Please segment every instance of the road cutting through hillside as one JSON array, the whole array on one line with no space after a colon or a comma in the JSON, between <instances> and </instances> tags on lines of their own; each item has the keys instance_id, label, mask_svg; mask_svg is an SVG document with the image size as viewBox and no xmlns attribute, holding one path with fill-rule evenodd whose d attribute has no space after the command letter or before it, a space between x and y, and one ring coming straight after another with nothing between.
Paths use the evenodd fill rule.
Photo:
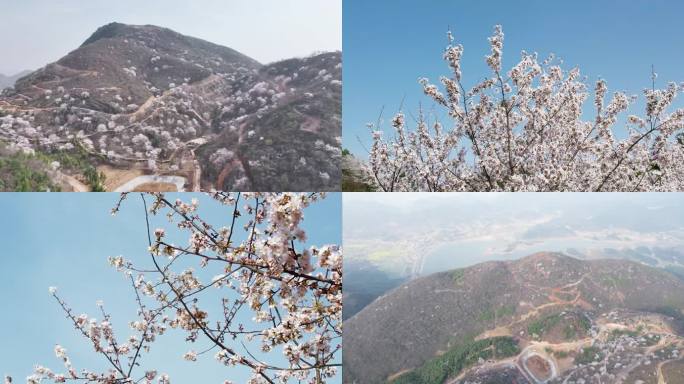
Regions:
<instances>
[{"instance_id":1,"label":"road cutting through hillside","mask_svg":"<svg viewBox=\"0 0 684 384\"><path fill-rule=\"evenodd\" d=\"M141 175L121 185L114 190L114 192L129 192L134 190L144 184L167 184L175 186L176 190L179 192L183 192L186 181L186 177L176 176L148 175Z\"/></svg>"},{"instance_id":2,"label":"road cutting through hillside","mask_svg":"<svg viewBox=\"0 0 684 384\"><path fill-rule=\"evenodd\" d=\"M531 345L524 349L519 356L519 360L518 367L525 373L537 384L544 384L554 379L558 376L558 370L555 359L551 357L543 350L537 350L537 345ZM528 364L530 360L535 358L541 360L541 362L547 364L542 369L547 368L549 371L545 377L537 377L545 372L534 371L536 367L530 367Z\"/></svg>"}]
</instances>

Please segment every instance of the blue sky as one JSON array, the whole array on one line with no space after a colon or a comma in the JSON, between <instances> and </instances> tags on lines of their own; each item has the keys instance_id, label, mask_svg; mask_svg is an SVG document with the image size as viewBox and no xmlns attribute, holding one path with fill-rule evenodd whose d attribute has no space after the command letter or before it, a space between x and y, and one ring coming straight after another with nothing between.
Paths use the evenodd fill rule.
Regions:
<instances>
[{"instance_id":1,"label":"blue sky","mask_svg":"<svg viewBox=\"0 0 684 384\"><path fill-rule=\"evenodd\" d=\"M1 228L3 249L0 259L0 291L4 310L0 319L0 339L4 348L0 349L0 374L12 374L18 383L32 372L35 363L61 370L61 364L54 356L53 347L58 343L67 349L76 368L96 369L104 366L102 357L94 353L86 340L76 332L48 291L48 286L57 286L60 296L67 301L77 314L87 313L99 318L96 300L103 300L107 310L113 314L113 323L121 338L129 335L127 322L134 319L136 309L132 289L124 276L108 265L107 257L120 255L142 264L148 262L146 230L140 197L131 194L119 214L113 218L109 213L119 194L69 194L5 193L0 196L0 211L4 213ZM184 362L182 355L190 349L200 350L207 346L205 342L191 347L185 343L182 334L172 331L153 344L151 353L142 360L143 367L151 367L170 374L174 383L219 383L226 379L239 383L245 382L248 375L244 369L222 367L213 360L213 352L201 357L197 363ZM341 194L331 194L324 200L309 207L305 212L305 228L308 232L310 244L341 244ZM196 194L200 201L200 211L208 221L220 227L229 224L230 211L204 195ZM153 228L164 227L177 244L186 244L187 238L179 237L162 217L152 221ZM188 193L181 198L188 202L192 196Z\"/></svg>"},{"instance_id":2,"label":"blue sky","mask_svg":"<svg viewBox=\"0 0 684 384\"><path fill-rule=\"evenodd\" d=\"M205 0L195 1L173 0L119 0L115 1L99 0L0 0L0 73L11 75L22 70L39 68L50 62L55 61L76 48L99 27L113 21L132 24L152 24L170 28L179 32L233 48L264 63L297 56L305 56L319 50L339 50L341 46L341 0Z\"/></svg>"},{"instance_id":3,"label":"blue sky","mask_svg":"<svg viewBox=\"0 0 684 384\"><path fill-rule=\"evenodd\" d=\"M464 44L463 71L466 85L476 82L489 72L483 60L489 49L487 40L496 24L503 25L505 35L504 50L504 68L508 69L519 59L521 50L539 53L541 58L553 53L564 59L566 69L577 65L592 83L600 76L608 81L609 91L624 90L631 94L639 94L643 88L650 86L650 70L653 63L659 76L659 86L665 86L666 81L684 82L682 69L684 30L681 26L681 17L684 12L684 2L668 0L602 0L550 1L546 0L512 1L499 0L479 1L346 0L343 4L344 29L343 34L344 68L343 120L344 147L365 158L365 152L357 139L358 135L368 147L370 137L365 124L376 121L383 107L385 123L398 110L403 100L405 111L416 111L420 101L428 111L433 105L422 96L422 91L416 80L420 77L427 77L436 81L440 75L449 75L449 69L441 58L446 42L446 30L451 28L458 42Z\"/></svg>"}]
</instances>

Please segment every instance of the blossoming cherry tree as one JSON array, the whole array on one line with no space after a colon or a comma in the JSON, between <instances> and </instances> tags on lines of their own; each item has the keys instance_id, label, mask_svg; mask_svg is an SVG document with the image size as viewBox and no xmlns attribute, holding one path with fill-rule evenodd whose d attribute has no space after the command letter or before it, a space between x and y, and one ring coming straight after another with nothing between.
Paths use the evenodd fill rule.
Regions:
<instances>
[{"instance_id":1,"label":"blossoming cherry tree","mask_svg":"<svg viewBox=\"0 0 684 384\"><path fill-rule=\"evenodd\" d=\"M441 88L424 78L420 80L425 94L446 112L449 121L446 126L437 120L432 122L421 112L417 118L413 129L408 129L405 114L399 113L392 119L393 137L387 137L377 126L369 125L373 139L366 171L368 178L377 190L386 191L684 191L684 108L671 110L676 97L684 87L672 82L664 89L655 89L655 73L652 87L644 91L646 106L644 116L625 115L635 97L616 91L607 102L607 86L604 80L597 80L593 93L593 119L586 119L589 88L577 67L565 72L553 55L540 63L536 54L522 53L520 61L505 73L502 68L502 60L504 36L501 26L497 26L490 40L491 52L485 59L491 73L471 88L465 89L461 68L463 46L455 43L450 32L444 58L451 69L451 76L440 78ZM625 139L616 138L618 129L626 131Z\"/></svg>"}]
</instances>

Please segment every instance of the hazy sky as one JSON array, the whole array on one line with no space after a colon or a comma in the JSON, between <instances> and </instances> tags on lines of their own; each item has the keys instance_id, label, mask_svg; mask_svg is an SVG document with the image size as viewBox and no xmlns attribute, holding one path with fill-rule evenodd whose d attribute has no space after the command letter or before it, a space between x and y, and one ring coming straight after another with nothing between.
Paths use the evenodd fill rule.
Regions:
<instances>
[{"instance_id":1,"label":"hazy sky","mask_svg":"<svg viewBox=\"0 0 684 384\"><path fill-rule=\"evenodd\" d=\"M199 0L195 1L173 0L119 0L115 1L101 0L0 0L0 72L9 75L27 69L37 69L60 58L70 51L75 49L99 27L110 22L118 22L132 24L151 24L166 27L184 34L200 38L235 49L263 63L298 56L306 56L315 51L341 50L341 0Z\"/></svg>"},{"instance_id":2,"label":"hazy sky","mask_svg":"<svg viewBox=\"0 0 684 384\"><path fill-rule=\"evenodd\" d=\"M0 211L4 213L0 225L0 241L4 244L0 259L0 296L5 310L0 317L0 341L5 348L0 348L0 375L11 374L19 384L31 373L34 365L39 364L61 371L63 367L52 351L57 342L67 349L76 369L106 367L102 357L92 351L92 346L78 333L48 292L48 286L57 286L59 294L69 303L77 314L86 313L99 319L96 301L101 299L113 316L112 323L119 336L124 338L129 335L127 322L135 318L136 307L132 288L123 275L108 265L107 257L121 255L139 265L148 266L149 258L143 209L139 196L130 195L119 214L112 218L110 211L119 196L115 193L83 194L5 193L0 196ZM227 379L244 384L248 375L245 369L221 366L214 359L214 352L201 356L196 363L184 361L181 356L190 349L200 351L208 346L204 339L191 346L184 341L184 333L172 330L153 343L151 353L142 359L143 369L155 368L170 375L173 383L220 383ZM304 224L311 245L340 244L340 194L332 194L305 210ZM233 211L216 203L205 195L185 193L181 198L186 201L198 196L203 217L218 227L228 224ZM152 219L152 228L165 227L172 242L185 245L188 239L180 236L163 216ZM251 322L251 316L237 321ZM169 194L172 201L178 196ZM283 355L270 356L277 359Z\"/></svg>"},{"instance_id":3,"label":"hazy sky","mask_svg":"<svg viewBox=\"0 0 684 384\"><path fill-rule=\"evenodd\" d=\"M454 0L447 1L385 0L364 1L350 0L343 3L344 29L344 99L343 146L366 159L367 154L357 140L358 135L368 149L371 138L365 123L375 123L383 108L384 128L391 129L389 121L403 103L404 112L416 112L421 101L425 110L432 111L434 102L422 96L422 88L417 81L419 77L427 77L438 84L440 75L452 75L442 57L447 41L446 32L450 27L458 43L464 44L462 69L465 86L471 86L490 74L484 60L490 49L487 39L492 33L494 24L502 24L505 35L503 60L506 71L519 60L521 50L538 53L542 59L552 52L564 59L564 68L578 67L591 83L602 77L606 80L610 91L623 90L631 94L641 94L642 89L650 86L650 71L653 64L659 74L658 87L665 87L668 81L683 82L684 76L682 71L684 30L681 26L684 2L669 0L584 0L562 1L536 0L517 1L501 0L476 1ZM437 116L449 127L445 114L438 112ZM643 102L634 106L642 114Z\"/></svg>"},{"instance_id":4,"label":"hazy sky","mask_svg":"<svg viewBox=\"0 0 684 384\"><path fill-rule=\"evenodd\" d=\"M574 249L585 257L606 257L617 251L631 251L640 247L684 250L684 202L678 194L638 193L443 193L436 194L400 193L383 193L363 194L343 194L343 229L346 261L356 258L371 260L391 269L402 263L402 257L411 258L426 256L423 273L465 266L484 261L519 258L539 251L554 251L567 253Z\"/></svg>"}]
</instances>

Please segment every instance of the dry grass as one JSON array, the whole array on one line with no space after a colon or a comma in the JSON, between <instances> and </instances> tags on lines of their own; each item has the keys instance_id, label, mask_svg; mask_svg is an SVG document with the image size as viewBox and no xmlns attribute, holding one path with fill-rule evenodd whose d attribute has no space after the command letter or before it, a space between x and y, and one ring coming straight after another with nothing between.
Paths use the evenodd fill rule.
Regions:
<instances>
[{"instance_id":1,"label":"dry grass","mask_svg":"<svg viewBox=\"0 0 684 384\"><path fill-rule=\"evenodd\" d=\"M138 186L132 191L134 192L178 192L176 185L169 183L158 183L152 182L154 183L145 183Z\"/></svg>"},{"instance_id":2,"label":"dry grass","mask_svg":"<svg viewBox=\"0 0 684 384\"><path fill-rule=\"evenodd\" d=\"M107 191L113 191L120 186L133 179L139 176L145 175L141 169L120 169L107 165L101 165L97 167L97 171L104 173L106 178L105 181L105 186ZM175 192L175 186L174 189Z\"/></svg>"}]
</instances>

